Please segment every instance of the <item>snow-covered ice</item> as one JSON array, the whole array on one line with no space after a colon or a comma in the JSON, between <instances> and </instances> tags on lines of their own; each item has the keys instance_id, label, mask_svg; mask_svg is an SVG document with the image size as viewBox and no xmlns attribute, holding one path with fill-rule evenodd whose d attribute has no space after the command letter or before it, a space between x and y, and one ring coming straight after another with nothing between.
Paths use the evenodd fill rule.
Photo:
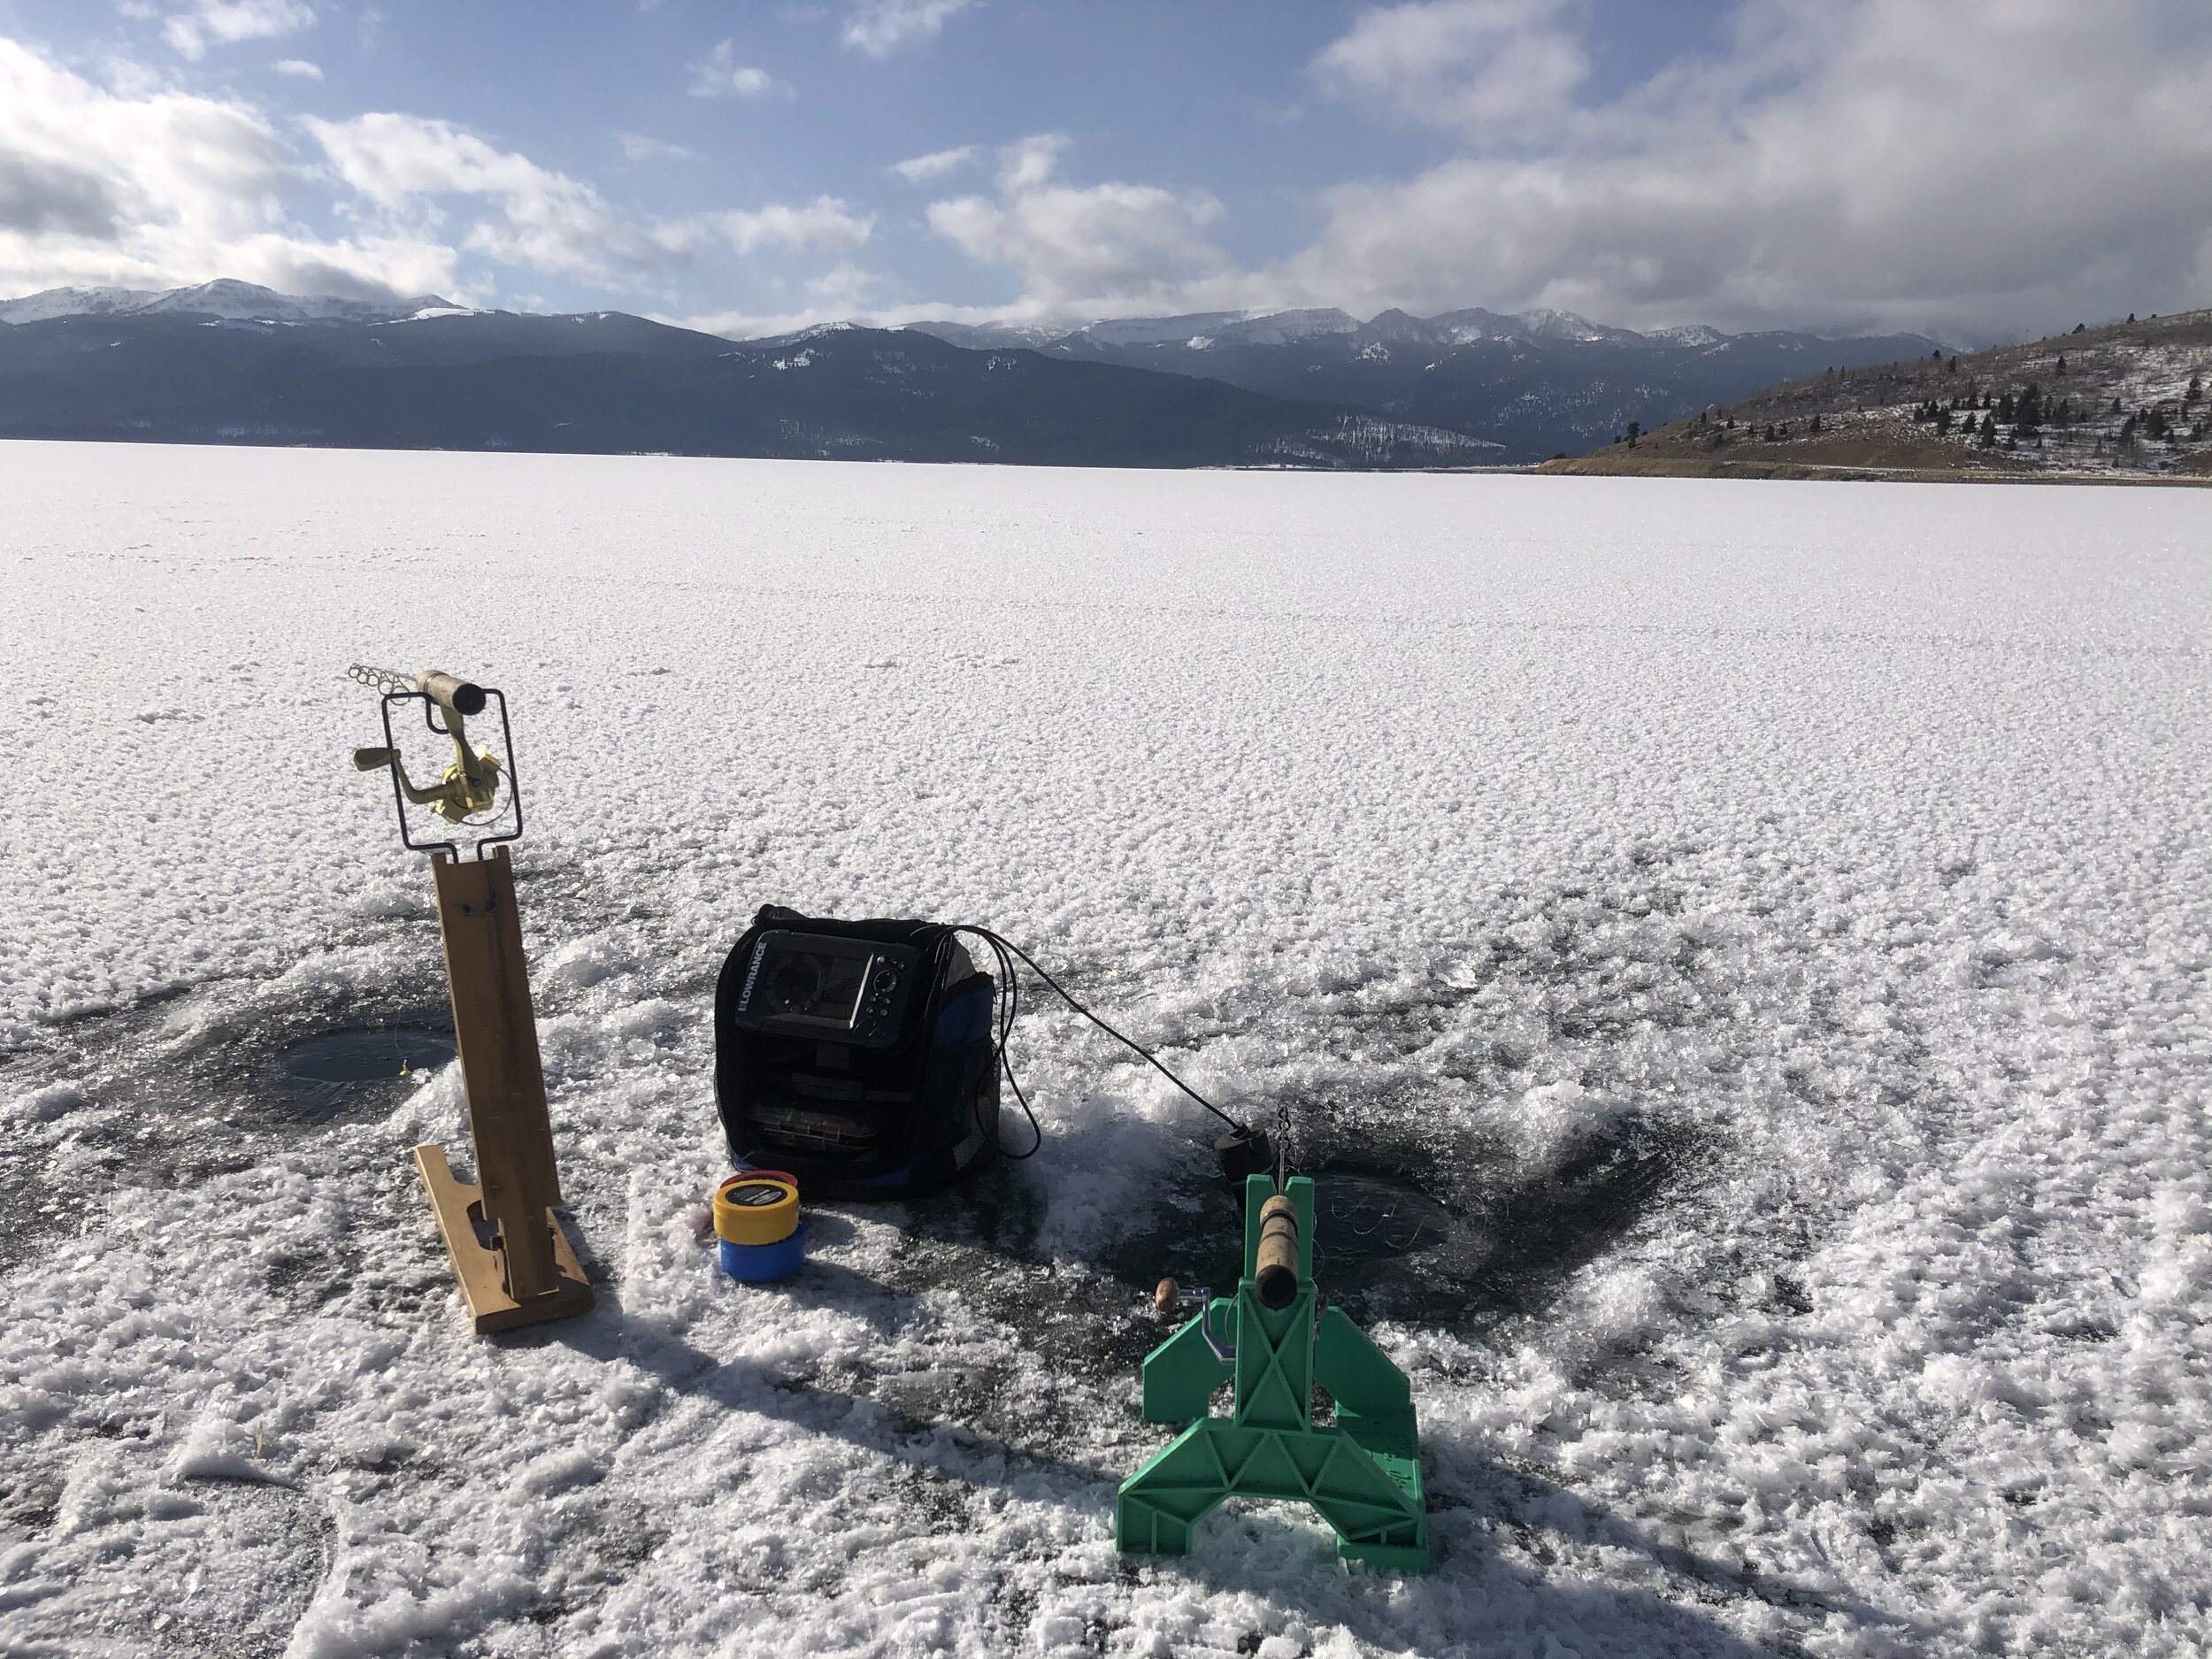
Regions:
<instances>
[{"instance_id":1,"label":"snow-covered ice","mask_svg":"<svg viewBox=\"0 0 2212 1659\"><path fill-rule=\"evenodd\" d=\"M1644 1654L2202 1653L2212 1635L2212 1248L2207 979L2212 965L2212 518L2183 490L1141 472L0 444L0 1651L27 1655ZM1410 1179L1452 1224L1422 1255L1323 1269L1416 1384L1438 1569L1421 1580L1340 1569L1317 1518L1271 1506L1216 1514L1187 1561L1124 1563L1111 1548L1112 1488L1165 1435L1134 1420L1153 1277L1221 1278L1222 1214L1196 1109L1064 1010L1025 1011L1016 1049L1048 1133L1043 1154L945 1200L811 1210L812 1265L787 1288L741 1289L712 1271L703 1202L724 1161L709 1092L712 975L755 907L982 921L1025 944L1208 1090L1265 1117L1289 1104L1307 1166ZM324 1032L437 1017L442 972L425 869L395 844L388 794L346 764L377 733L375 699L338 676L352 660L469 672L510 694L530 827L517 856L565 1191L603 1299L591 1317L492 1340L470 1337L405 1154L419 1139L466 1148L451 1067L333 1110L287 1085L286 1052Z\"/></svg>"}]
</instances>

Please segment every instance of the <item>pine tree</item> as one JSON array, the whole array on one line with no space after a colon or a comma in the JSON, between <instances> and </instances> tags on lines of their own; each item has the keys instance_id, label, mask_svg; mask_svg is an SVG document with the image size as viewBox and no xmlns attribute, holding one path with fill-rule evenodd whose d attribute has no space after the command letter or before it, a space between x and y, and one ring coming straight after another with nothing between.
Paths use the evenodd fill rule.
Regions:
<instances>
[{"instance_id":1,"label":"pine tree","mask_svg":"<svg viewBox=\"0 0 2212 1659\"><path fill-rule=\"evenodd\" d=\"M2055 373L2058 375L2064 375L2067 372L2067 364L2065 357L2062 353L2057 357Z\"/></svg>"},{"instance_id":2,"label":"pine tree","mask_svg":"<svg viewBox=\"0 0 2212 1659\"><path fill-rule=\"evenodd\" d=\"M1993 446L1996 434L1996 424L1993 419L1985 418L1981 423L1978 442L1979 447L1986 449Z\"/></svg>"}]
</instances>

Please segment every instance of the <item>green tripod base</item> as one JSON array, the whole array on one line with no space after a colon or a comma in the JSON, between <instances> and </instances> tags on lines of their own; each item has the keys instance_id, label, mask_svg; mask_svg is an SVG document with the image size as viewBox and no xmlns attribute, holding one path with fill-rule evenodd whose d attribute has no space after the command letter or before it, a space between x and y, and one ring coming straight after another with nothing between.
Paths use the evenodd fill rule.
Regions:
<instances>
[{"instance_id":1,"label":"green tripod base","mask_svg":"<svg viewBox=\"0 0 2212 1659\"><path fill-rule=\"evenodd\" d=\"M1117 1546L1123 1554L1187 1554L1195 1522L1228 1496L1281 1499L1309 1503L1337 1531L1339 1555L1404 1571L1425 1572L1431 1568L1416 1418L1407 1379L1342 1312L1332 1307L1317 1323L1312 1281L1313 1181L1296 1176L1283 1189L1297 1213L1299 1253L1296 1294L1281 1309L1265 1306L1257 1286L1263 1207L1277 1192L1271 1178L1256 1174L1247 1179L1245 1271L1233 1298L1216 1298L1143 1362L1142 1415L1147 1421L1189 1423L1187 1429L1121 1486L1116 1504ZM1337 1402L1337 1426L1317 1428L1312 1424L1313 1389L1317 1381ZM1233 1414L1226 1418L1208 1415L1211 1396L1225 1384L1233 1384Z\"/></svg>"}]
</instances>

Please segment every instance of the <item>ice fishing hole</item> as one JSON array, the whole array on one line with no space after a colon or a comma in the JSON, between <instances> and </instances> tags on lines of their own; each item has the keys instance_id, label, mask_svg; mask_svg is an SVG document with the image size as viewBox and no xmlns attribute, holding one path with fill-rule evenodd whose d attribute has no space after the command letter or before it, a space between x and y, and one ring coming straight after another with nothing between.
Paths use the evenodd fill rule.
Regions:
<instances>
[{"instance_id":1,"label":"ice fishing hole","mask_svg":"<svg viewBox=\"0 0 2212 1659\"><path fill-rule=\"evenodd\" d=\"M457 1051L450 1034L423 1026L392 1025L370 1028L347 1028L327 1032L289 1046L280 1055L280 1065L294 1114L322 1121L413 1085L425 1073L453 1061Z\"/></svg>"}]
</instances>

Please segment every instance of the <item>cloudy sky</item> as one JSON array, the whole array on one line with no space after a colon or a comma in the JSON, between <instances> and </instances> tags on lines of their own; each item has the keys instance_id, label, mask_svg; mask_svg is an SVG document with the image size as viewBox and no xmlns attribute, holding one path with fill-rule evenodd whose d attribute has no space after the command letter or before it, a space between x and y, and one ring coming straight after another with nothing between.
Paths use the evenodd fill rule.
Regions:
<instances>
[{"instance_id":1,"label":"cloudy sky","mask_svg":"<svg viewBox=\"0 0 2212 1659\"><path fill-rule=\"evenodd\" d=\"M1366 6L1260 0L859 0L785 4L715 0L0 0L0 297L72 283L163 287L230 275L295 292L435 292L477 305L634 311L744 334L842 316L1064 319L1241 307L1568 308L1607 323L1928 328L1985 342L2115 316L2212 305L2212 6L2204 0L1435 0Z\"/></svg>"}]
</instances>

